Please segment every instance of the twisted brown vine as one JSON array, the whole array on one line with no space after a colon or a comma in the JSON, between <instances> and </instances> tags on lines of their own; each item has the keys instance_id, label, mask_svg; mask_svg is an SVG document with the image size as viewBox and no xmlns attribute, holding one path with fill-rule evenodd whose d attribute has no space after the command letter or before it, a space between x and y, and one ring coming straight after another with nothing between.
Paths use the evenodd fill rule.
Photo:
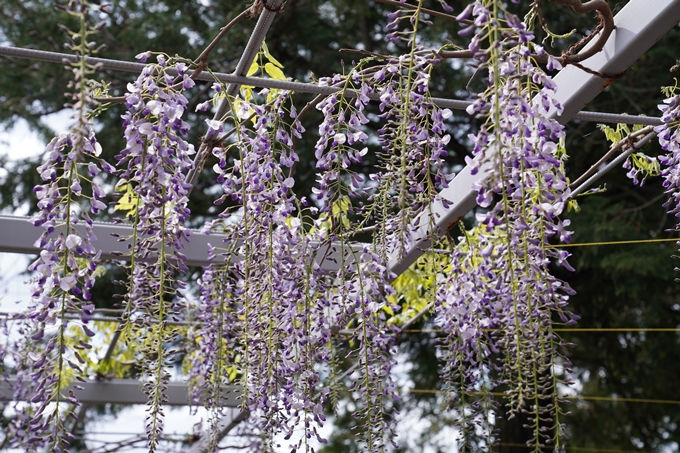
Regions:
<instances>
[{"instance_id":1,"label":"twisted brown vine","mask_svg":"<svg viewBox=\"0 0 680 453\"><path fill-rule=\"evenodd\" d=\"M586 68L579 63L591 57L601 51L609 38L615 27L613 15L611 9L605 0L591 0L585 3L581 3L581 0L550 0L563 5L570 6L575 13L582 14L596 11L599 22L597 28L590 34L563 52L561 56L555 58L564 66L571 64L575 65L589 73L593 73L603 78L612 78L612 76L597 73ZM473 58L473 52L468 50L443 50L438 53L440 57L449 59L456 58ZM600 35L593 45L582 52L576 53L586 44L600 31ZM538 64L547 64L549 56L545 54L543 55L534 55L533 57Z\"/></svg>"}]
</instances>

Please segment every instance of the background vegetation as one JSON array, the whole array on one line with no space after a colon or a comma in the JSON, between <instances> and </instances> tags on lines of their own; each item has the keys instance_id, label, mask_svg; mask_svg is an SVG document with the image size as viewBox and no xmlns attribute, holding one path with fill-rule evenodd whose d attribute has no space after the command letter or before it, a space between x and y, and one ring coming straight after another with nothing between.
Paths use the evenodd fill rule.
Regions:
<instances>
[{"instance_id":1,"label":"background vegetation","mask_svg":"<svg viewBox=\"0 0 680 453\"><path fill-rule=\"evenodd\" d=\"M647 329L678 328L680 321L680 302L671 257L677 248L671 243L572 248L574 273L563 275L578 293L571 299L572 311L582 316L578 327ZM383 54L396 52L384 39L384 26L393 7L365 0L289 0L266 37L270 50L284 66L286 75L303 82L340 71L360 54L339 52L343 49L364 49ZM631 330L627 332L600 331L563 333L575 346L567 351L576 372L578 395L680 401L677 378L680 374L680 338L677 332ZM222 26L248 6L244 1L186 0L115 0L97 41L105 46L99 56L130 61L135 55L148 49L195 57ZM577 400L571 406L572 416L567 419L571 447L593 451L600 449L653 452L678 451L680 404ZM663 191L658 179L650 179L642 188L634 187L620 170L612 172L600 183L607 191L579 198L580 212L569 212L577 243L673 237L677 233L667 231L674 222L665 215ZM22 118L47 141L52 134L43 117L62 110L69 76L59 65L3 58L0 74L0 125L9 129ZM680 30L676 27L587 107L591 110L659 116L655 105L663 98L659 87L675 83L670 68L679 56ZM5 0L0 3L0 41L8 45L63 52L63 32L57 25L69 21L47 0ZM426 444L440 451L452 451L452 439L437 434L455 417L455 410L446 415L441 408L445 403L436 393L412 393L400 403L402 416L419 418L423 430L401 435L400 451L420 451ZM415 389L439 390L434 347L437 333L411 333L400 338L400 354ZM35 169L40 159L12 161L1 155L0 208L7 212L34 206L32 188L38 181ZM574 179L594 163L609 145L595 124L573 121L568 126L569 175ZM443 97L466 98L478 80L459 61L442 63L433 78L433 91ZM228 72L234 69L255 20L239 23L211 55L211 69ZM577 16L567 8L545 2L545 18L552 30L561 34L575 28L574 41L593 30L597 19ZM474 120L458 111L449 126L453 139L449 145L452 169L468 155L466 136L475 127ZM121 109L113 107L101 119L100 140L109 159L124 146L119 135ZM523 420L496 420L501 440L495 451L525 453ZM326 453L354 451L351 411L343 411L341 406ZM215 182L208 163L191 198L196 223L211 213L211 188ZM424 31L423 40L432 45L459 41L457 24L436 18ZM307 192L314 178L313 143L300 143L301 162L295 172L297 190ZM120 94L133 75L104 71L99 77L111 83L111 94ZM94 300L101 307L111 307L109 284L102 282ZM203 116L192 114L194 143L203 131ZM210 85L197 85L194 102L204 101ZM310 113L304 125L312 131L317 119ZM450 1L456 13L462 11L465 1ZM618 11L626 1L608 1L613 10ZM651 155L659 154L655 143L644 150ZM441 9L434 0L424 6ZM298 96L299 107L309 98ZM415 328L428 328L426 319Z\"/></svg>"}]
</instances>

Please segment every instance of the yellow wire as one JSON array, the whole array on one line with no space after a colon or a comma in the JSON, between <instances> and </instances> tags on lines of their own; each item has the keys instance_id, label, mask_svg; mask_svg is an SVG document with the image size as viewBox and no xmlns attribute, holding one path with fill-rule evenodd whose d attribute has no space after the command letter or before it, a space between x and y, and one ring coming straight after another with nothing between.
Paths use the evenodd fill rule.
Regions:
<instances>
[{"instance_id":1,"label":"yellow wire","mask_svg":"<svg viewBox=\"0 0 680 453\"><path fill-rule=\"evenodd\" d=\"M561 332L680 332L680 329L676 328L556 328L552 331Z\"/></svg>"},{"instance_id":2,"label":"yellow wire","mask_svg":"<svg viewBox=\"0 0 680 453\"><path fill-rule=\"evenodd\" d=\"M639 450L623 450L599 448L577 447L560 447L559 451L589 451L599 453L646 453ZM520 447L533 449L536 446L519 443L503 442L494 442L491 446L497 446ZM336 433L333 435L342 438L354 439L357 435L350 433ZM542 451L553 451L555 447L549 446L545 446L540 449Z\"/></svg>"},{"instance_id":3,"label":"yellow wire","mask_svg":"<svg viewBox=\"0 0 680 453\"><path fill-rule=\"evenodd\" d=\"M646 243L676 242L680 241L680 238L664 238L660 239L654 239L632 240L616 241L600 242L578 243L566 244L550 245L549 247L553 248L576 247L596 246L611 245L641 244Z\"/></svg>"},{"instance_id":4,"label":"yellow wire","mask_svg":"<svg viewBox=\"0 0 680 453\"><path fill-rule=\"evenodd\" d=\"M602 448L575 447L561 447L560 450L573 451L591 451L601 453L643 453L638 450L631 451L631 450L606 449ZM534 448L534 446L530 446L525 444L517 443L502 442L498 442L493 445L502 446L517 447ZM552 449L552 447L548 446L543 449Z\"/></svg>"},{"instance_id":5,"label":"yellow wire","mask_svg":"<svg viewBox=\"0 0 680 453\"><path fill-rule=\"evenodd\" d=\"M554 328L553 331L558 332L617 332L621 333L630 332L680 332L680 328L647 328L641 327L643 328ZM442 330L436 329L408 329L403 331L407 333L442 333ZM482 329L488 332L496 331L499 329Z\"/></svg>"},{"instance_id":6,"label":"yellow wire","mask_svg":"<svg viewBox=\"0 0 680 453\"><path fill-rule=\"evenodd\" d=\"M661 404L676 405L680 405L680 400L668 400L656 399L634 398L612 397L584 396L567 396L564 398L571 399L579 399L589 401L602 401L619 402L640 403Z\"/></svg>"},{"instance_id":7,"label":"yellow wire","mask_svg":"<svg viewBox=\"0 0 680 453\"><path fill-rule=\"evenodd\" d=\"M602 396L592 396L573 395L569 396L563 396L564 399L570 399L590 401L618 402L659 404L680 405L680 400L647 399L643 398L606 397ZM428 393L432 394L441 393L446 393L446 390L420 389L409 389L409 393ZM506 393L498 392L464 392L469 395L490 395L503 397L508 395Z\"/></svg>"}]
</instances>

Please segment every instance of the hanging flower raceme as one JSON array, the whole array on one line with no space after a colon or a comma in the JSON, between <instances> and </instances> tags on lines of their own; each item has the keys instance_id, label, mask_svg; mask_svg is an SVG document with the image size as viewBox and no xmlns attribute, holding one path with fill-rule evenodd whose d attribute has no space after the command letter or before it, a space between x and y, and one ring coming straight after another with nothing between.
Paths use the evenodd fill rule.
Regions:
<instances>
[{"instance_id":1,"label":"hanging flower raceme","mask_svg":"<svg viewBox=\"0 0 680 453\"><path fill-rule=\"evenodd\" d=\"M297 200L292 192L293 179L286 174L298 159L290 134L299 135L303 130L298 123L289 129L285 121L289 93L283 92L271 93L267 106L241 102L233 114L238 140L226 148L217 147L212 150L218 161L214 168L225 193L217 203L231 201L235 205L221 214L226 247L213 249L213 264L206 269L203 279L209 285L202 293L203 305L199 317L205 324L215 326L200 334L201 357L193 359L190 371L196 395L204 391L210 395L209 408L217 416L220 386L230 382L238 382L244 386L243 404L250 412L254 429L262 434L265 447L278 432L291 437L295 426L303 423L305 435L291 449L308 451L310 437L319 438L318 430L325 420L322 408L325 392L317 368L328 361L326 350L330 340L329 307L320 296L327 290L320 268L314 257L322 243L306 233L300 219L305 202ZM255 112L254 124L240 119L251 116ZM295 108L290 106L290 116L295 118ZM211 227L214 231L221 224L212 222ZM228 377L219 369L230 369Z\"/></svg>"},{"instance_id":2,"label":"hanging flower raceme","mask_svg":"<svg viewBox=\"0 0 680 453\"><path fill-rule=\"evenodd\" d=\"M407 41L411 49L410 53L399 58L387 59L382 66L366 68L367 60L360 62L345 79L339 76L322 82L342 88L339 93L328 97L316 106L325 116L319 128L320 137L316 147L317 166L320 170L314 192L321 205L322 213L329 221L329 240L343 251L353 230L375 222L377 228L372 249L354 253L353 260L340 260L333 303L343 313L340 319L354 327L353 340L357 345L351 356L356 358L357 377L352 384L351 389L366 399L354 415L363 422L361 428L368 451L378 451L384 448L390 433L392 405L396 395L390 376L393 360L384 353L391 350L394 333L387 323L387 313L398 308L389 304L385 298L393 293L390 283L394 276L387 267L389 263L397 261L409 251L416 217L432 215L428 210L440 190L446 187L452 176L444 173L445 146L450 139L443 120L451 116L450 110L437 107L431 100L429 92L430 73L435 62L423 56L427 53L416 44L416 34L421 20L419 6L413 13L393 13L392 29L402 20L409 18L413 31L395 32L390 39ZM382 151L377 157L378 171L367 181L352 171L352 166L361 163L368 150L368 136L363 126L369 121L364 111L373 92L379 96L380 116L385 123L378 133ZM353 206L352 199L366 197L366 203ZM352 217L360 219L358 227L352 223ZM354 90L352 99L347 95L350 89Z\"/></svg>"},{"instance_id":3,"label":"hanging flower raceme","mask_svg":"<svg viewBox=\"0 0 680 453\"><path fill-rule=\"evenodd\" d=\"M385 258L400 259L406 254L413 239L414 220L419 215L432 215L426 210L440 198L438 192L447 187L454 174L445 174L446 145L450 140L444 121L453 114L449 109L441 109L431 101L429 90L430 73L434 63L417 53L423 49L413 45L411 53L387 64L374 77L379 84L380 102L379 108L386 123L379 131L382 152L379 156L379 166L386 170L371 176L377 184L373 198L375 217L380 226L381 233L377 235L378 247Z\"/></svg>"},{"instance_id":4,"label":"hanging flower raceme","mask_svg":"<svg viewBox=\"0 0 680 453\"><path fill-rule=\"evenodd\" d=\"M353 415L361 422L358 434L365 444L366 451L384 451L388 445L396 446L396 433L393 426L394 418L397 414L393 404L398 398L391 370L396 365L394 339L398 329L388 325L386 307L391 311L398 309L387 302L387 296L394 294L394 290L386 282L391 281L393 275L381 262L381 257L367 246L360 251L355 252L354 257L356 261L348 265L346 279L339 291L343 296L343 304L346 308L345 319L351 319L350 325L354 327L351 339L356 345L350 354L356 361L357 375L350 386L350 391L362 401Z\"/></svg>"},{"instance_id":5,"label":"hanging flower raceme","mask_svg":"<svg viewBox=\"0 0 680 453\"><path fill-rule=\"evenodd\" d=\"M91 291L95 282L99 253L95 247L95 237L90 216L106 208L105 193L95 180L100 170L99 156L102 150L90 121L92 100L87 90L87 79L94 71L93 66L83 61L70 65L75 80L71 83L75 123L69 131L53 139L45 150L45 162L37 168L43 183L34 188L40 210L30 221L45 230L34 245L40 250L38 259L28 267L35 273L32 286L32 300L21 331L26 336L15 349L13 359L16 364L15 400L35 403L28 406L15 406L18 416L14 418L11 428L17 439L34 448L46 446L54 451L64 451L75 437L68 430L68 417L80 404L72 388L73 380L83 380L88 376L84 365L91 346L87 340L96 334L87 326L95 307L91 300ZM80 21L80 31L71 36L71 48L83 58L90 53L88 38L95 30L87 24L87 13L91 5L85 1L73 1L65 11Z\"/></svg>"},{"instance_id":6,"label":"hanging flower raceme","mask_svg":"<svg viewBox=\"0 0 680 453\"><path fill-rule=\"evenodd\" d=\"M133 208L128 216L132 219L133 234L130 239L130 259L124 330L127 340L132 331L144 355L145 390L149 396L149 412L147 418L147 431L150 449L156 448L163 426L162 404L165 399L165 389L169 375L167 368L174 356L168 348L178 333L166 324L178 313L177 301L185 284L175 279L176 272L186 272L185 257L180 251L188 240L190 232L184 225L189 216L187 205L189 185L184 182L184 175L192 166L191 156L195 149L182 138L190 128L182 118L187 102L181 91L192 86L184 63L175 61L161 54L157 58L159 63L146 66L136 81L128 85L128 92L125 96L127 112L123 115L125 130L126 146L117 157L121 185L131 188ZM176 70L183 83L175 83L174 77L168 73L171 68Z\"/></svg>"},{"instance_id":7,"label":"hanging flower raceme","mask_svg":"<svg viewBox=\"0 0 680 453\"><path fill-rule=\"evenodd\" d=\"M663 179L663 185L669 198L664 205L668 210L668 213L673 215L677 218L680 211L680 173L678 169L680 166L680 130L677 125L680 124L680 96L675 94L675 88L668 91L669 96L659 107L662 113L662 125L658 126L654 129L658 136L660 146L667 153L658 157L659 162L662 166L661 175ZM676 224L676 230L680 228L680 222Z\"/></svg>"},{"instance_id":8,"label":"hanging flower raceme","mask_svg":"<svg viewBox=\"0 0 680 453\"><path fill-rule=\"evenodd\" d=\"M190 381L189 397L191 402L197 406L202 405L210 411L209 423L210 423L208 451L214 451L219 440L218 434L220 429L218 424L222 415L223 399L229 395L224 395L224 386L236 381L239 370L237 360L240 353L237 342L238 321L233 304L233 287L227 268L216 263L206 267L200 281L200 304L196 320L200 325L189 330L189 337L196 350L189 355L188 366ZM218 252L211 248L209 255L209 259L220 258Z\"/></svg>"},{"instance_id":9,"label":"hanging flower raceme","mask_svg":"<svg viewBox=\"0 0 680 453\"><path fill-rule=\"evenodd\" d=\"M374 92L371 81L359 65L345 80L338 76L324 82L343 86L339 94L329 96L316 106L325 116L319 128L320 138L316 145L317 168L321 171L317 176L317 184L313 191L319 203L324 234L320 239L326 246L341 250L338 267L326 296L335 315L331 320L339 327L345 325L352 326L349 357L355 360L355 372L351 377L350 391L362 399L353 415L359 422L360 435L368 451L380 451L396 438L392 428L394 411L393 403L397 398L391 375L394 359L390 356L393 351L393 330L387 325L386 306L393 310L399 308L388 303L385 297L393 292L389 284L393 277L387 268L385 255L367 247L347 255L351 247L348 239L356 228L351 219L354 214L365 222L377 220L374 204L367 205L363 210L351 205L353 199L365 196L376 188L374 182L367 183L362 176L353 172L352 165L361 164L368 150L368 136L362 127L369 121L364 112L370 93ZM357 92L354 98L347 97L347 90L354 86ZM334 379L333 385L343 384L344 379Z\"/></svg>"},{"instance_id":10,"label":"hanging flower raceme","mask_svg":"<svg viewBox=\"0 0 680 453\"><path fill-rule=\"evenodd\" d=\"M445 354L447 361L445 369L452 385L462 392L491 388L501 383L507 385L510 414L520 410L531 414L534 445L559 441L561 434L557 365L564 362L558 351L561 342L552 328L554 315L566 323L573 322L573 316L564 311L571 289L549 272L550 262L556 262L570 268L566 260L568 252L550 247L548 242L553 236L564 242L570 241L569 222L558 219L569 198L568 185L560 159L562 151L559 144L564 136L563 127L548 115L561 108L549 95L556 88L551 79L532 63L531 54L544 54L543 49L532 43L533 35L517 17L506 11L503 18L496 16L502 5L477 1L472 9L475 23L481 30L478 36L490 36L495 44L487 49L478 47L480 40L473 39L472 49L489 74L489 87L475 102L468 111L487 118L479 133L473 137L476 170L489 172L477 185L477 202L489 211L477 215L479 226L474 238L467 240L466 249L454 251L453 272L445 282L439 301L440 326L447 332L452 346ZM489 353L502 352L501 375L495 382L489 379ZM547 417L553 420L549 427L542 424Z\"/></svg>"},{"instance_id":11,"label":"hanging flower raceme","mask_svg":"<svg viewBox=\"0 0 680 453\"><path fill-rule=\"evenodd\" d=\"M41 249L39 257L28 269L37 273L32 289L33 297L27 328L33 331L19 362L19 373L30 373L32 383L20 379L22 387L16 389L18 401L28 392L32 392L31 402L40 404L30 422L31 442L37 442L39 446L45 439L40 436L49 433L49 439L54 449L65 449L73 438L65 426L66 415L80 403L68 386L74 377L85 378L83 356L91 346L85 340L73 341L73 329L82 329L87 338L95 335L87 326L88 319L94 310L90 294L95 281L96 262L99 254L93 245L96 240L88 210L95 213L107 206L100 200L105 192L92 180L99 171L97 160L101 148L97 142L93 132L87 124L79 123L70 131L52 140L46 149L48 159L38 170L44 183L35 188L40 210L32 220L34 225L43 227L45 231L35 245ZM80 314L80 320L70 327L67 314ZM92 192L88 195L82 186L86 183Z\"/></svg>"}]
</instances>

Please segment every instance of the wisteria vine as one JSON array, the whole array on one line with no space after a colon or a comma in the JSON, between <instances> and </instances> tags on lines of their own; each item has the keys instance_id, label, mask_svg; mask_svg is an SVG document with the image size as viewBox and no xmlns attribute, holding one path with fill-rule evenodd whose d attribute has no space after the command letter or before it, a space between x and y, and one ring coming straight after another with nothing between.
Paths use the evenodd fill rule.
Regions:
<instances>
[{"instance_id":1,"label":"wisteria vine","mask_svg":"<svg viewBox=\"0 0 680 453\"><path fill-rule=\"evenodd\" d=\"M482 175L475 187L479 209L473 230L462 227L458 242L442 240L432 206L449 204L440 194L454 177L447 150L452 135L447 123L454 113L432 101L430 78L443 59L439 49L428 49L419 39L419 30L426 25L421 2L390 14L387 38L402 56L373 55L353 64L347 73L319 79L319 84L336 90L307 104L322 115L315 147L316 173L311 195L296 194L294 171L299 159L296 143L306 132L290 91L245 89L240 96L228 97L226 85L215 79L213 101L228 104L224 117L205 120L211 139L201 145L209 150L219 191L214 204L221 210L204 228L216 237L198 285L182 282L189 271L182 250L191 239L187 226L193 146L186 141L188 96L194 86L194 70L210 72L204 63L151 51L137 55L142 62L152 59L122 97L125 146L112 165L100 159L101 148L93 132L94 101L86 80L96 69L82 60L72 66L75 127L48 144L36 189L39 212L31 222L45 230L36 243L41 252L29 269L35 273L32 304L22 328L32 340L15 346L16 400L29 400L11 426L19 443L62 451L74 438L65 421L80 404L71 382L92 377L84 358L94 346L69 332L80 328L88 339L96 334L87 324L96 306L90 299L99 260L91 215L108 209L98 175L102 171L117 179L116 189L124 191L126 216L132 235L122 238L121 265L125 271L123 311L117 335L134 348L148 402L146 429L149 451L159 449L163 434L163 410L170 370L182 356L192 404L208 408L207 450L218 451L226 388L235 384L253 436L251 450L274 451L283 438L289 451L314 452L327 419L323 408L340 392L350 393L362 450L381 453L395 446L399 391L395 382L395 339L405 315L414 311L395 283L394 264L410 253L424 218L432 230L426 250L430 257L431 287L415 289L433 308L431 317L445 335L438 347L449 406L458 413L462 451L470 448L481 427L488 448L497 441L493 420L503 407L490 395L502 390L510 418L521 412L529 416L533 449L561 448L564 431L560 387L568 382L569 362L554 326L576 321L566 306L573 291L550 271L554 264L570 269L567 252L550 244L570 241L569 220L561 218L571 194L564 166L564 129L553 117L562 108L552 97L556 87L547 73L561 68L560 62L535 43L532 29L538 1L523 21L501 0L476 0L455 18L466 25L459 35L470 36L471 63L486 87L467 112L480 120L480 130L468 137L475 158L467 162ZM671 96L662 108L664 125L655 128L667 156L660 157L671 214L680 210L678 96ZM80 19L81 31L72 34L71 48L82 58L89 54L94 28L87 25L89 2L70 1L66 11ZM282 67L263 45L267 63L250 71L282 79ZM197 321L185 333L171 326L172 321ZM186 292L196 290L199 302L187 310ZM361 233L372 239L359 245L354 239ZM209 100L198 104L197 111L209 110Z\"/></svg>"},{"instance_id":2,"label":"wisteria vine","mask_svg":"<svg viewBox=\"0 0 680 453\"><path fill-rule=\"evenodd\" d=\"M552 275L549 268L551 261L569 268L567 251L550 248L549 240L554 237L563 242L570 242L569 221L558 219L570 197L569 186L561 159L565 155L560 145L564 137L563 127L548 115L562 108L549 96L555 89L554 83L533 61L534 55L545 55L545 51L533 42L533 34L527 25L497 2L479 1L470 5L459 18L472 17L473 24L463 32L477 31L469 46L481 68L488 72L488 87L467 111L485 119L479 133L471 137L474 142L475 170L488 172L476 186L478 205L489 210L477 214L478 226L474 234L463 238L463 245L452 252L452 273L442 279L438 321L448 336L443 353L446 359L445 373L455 394L463 402L467 392L489 393L498 385L506 390L510 417L522 410L530 415L534 449L539 450L546 442L559 447L563 432L558 384L563 382L556 368L568 365L567 359L560 353L561 341L553 329L556 317L568 325L576 318L564 309L571 291L568 285ZM560 69L560 63L548 56L548 70ZM492 357L499 353L500 363L494 363Z\"/></svg>"},{"instance_id":3,"label":"wisteria vine","mask_svg":"<svg viewBox=\"0 0 680 453\"><path fill-rule=\"evenodd\" d=\"M117 157L119 184L124 184L135 194L133 198L131 246L123 329L127 341L134 340L142 345L145 390L149 396L147 424L150 451L155 450L163 429L163 404L166 398L164 391L169 378L167 366L173 359L173 351L167 347L177 339L177 331L166 324L178 315L184 284L176 278L176 273L187 273L186 259L180 251L189 239L190 231L185 225L189 215L187 204L190 185L184 182L184 176L192 166L193 146L183 139L190 127L182 118L188 101L182 92L193 87L194 82L187 73L187 64L158 53L157 64L148 64L135 82L129 84L125 99L127 113L123 116L127 146ZM167 71L172 68L178 73L179 82ZM148 55L144 54L138 57L145 60Z\"/></svg>"},{"instance_id":4,"label":"wisteria vine","mask_svg":"<svg viewBox=\"0 0 680 453\"><path fill-rule=\"evenodd\" d=\"M89 12L94 6L86 1L71 1L63 11L77 20L79 29L70 33L69 46L81 59L69 67L75 79L70 84L74 124L69 131L53 139L45 148L46 160L37 168L43 183L35 187L39 211L30 221L45 230L35 244L40 250L38 258L28 268L36 273L32 286L32 299L28 314L20 330L31 339L11 349L17 377L14 393L16 401L29 400L37 406L14 406L18 414L10 428L14 434L13 442L24 442L33 448L46 446L54 451L66 451L74 437L68 426L68 419L80 405L71 384L89 377L84 365L92 345L88 340L96 334L88 325L94 307L91 294L97 274L99 253L95 247L96 239L90 214L97 214L107 206L102 200L107 195L96 180L101 165L108 165L99 159L102 149L96 138L91 116L93 101L89 93L88 80L95 68L84 59L94 51L90 38L98 31L88 21ZM66 315L77 314L80 319L73 323ZM96 7L105 10L107 3ZM74 334L79 329L84 335Z\"/></svg>"}]
</instances>

